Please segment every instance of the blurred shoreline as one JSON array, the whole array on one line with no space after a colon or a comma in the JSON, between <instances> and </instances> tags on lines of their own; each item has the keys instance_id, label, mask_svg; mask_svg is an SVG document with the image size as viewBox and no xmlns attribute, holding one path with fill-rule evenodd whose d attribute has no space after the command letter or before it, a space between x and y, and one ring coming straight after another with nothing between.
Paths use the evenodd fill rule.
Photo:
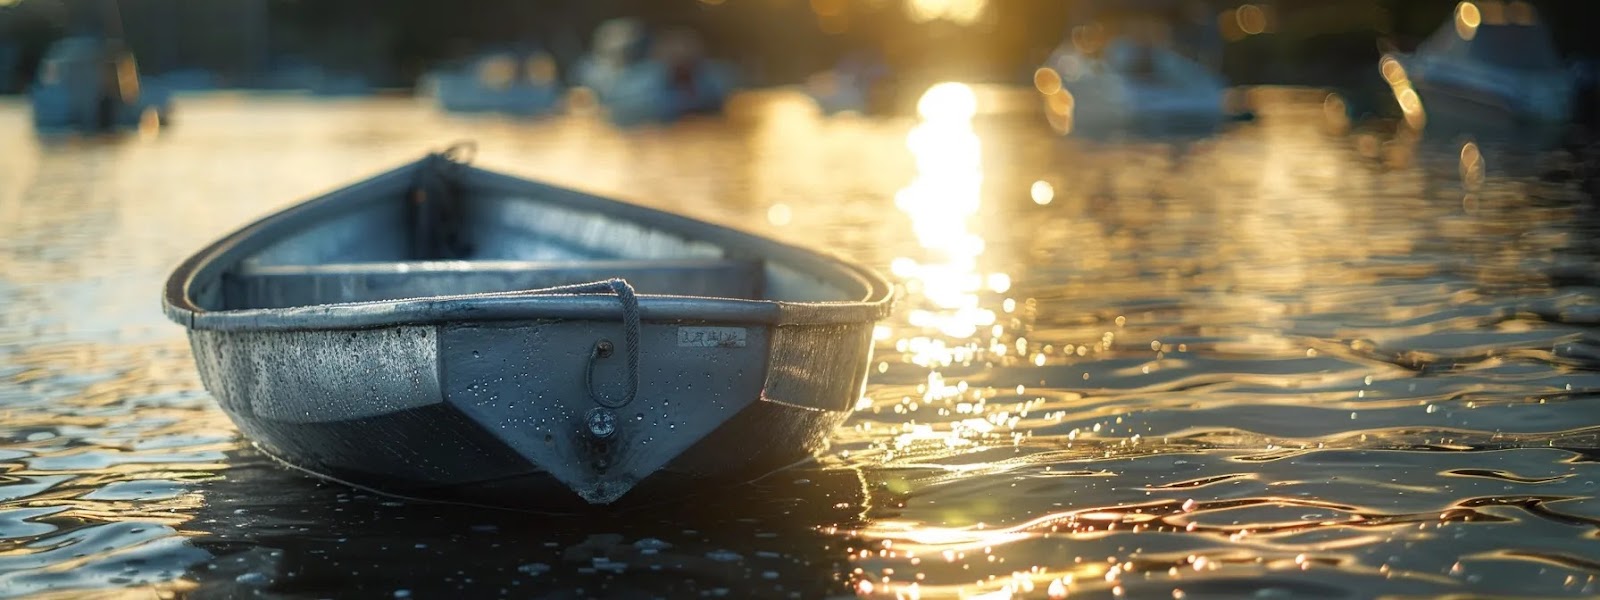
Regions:
<instances>
[{"instance_id":1,"label":"blurred shoreline","mask_svg":"<svg viewBox=\"0 0 1600 600\"><path fill-rule=\"evenodd\" d=\"M1220 49L1222 73L1235 84L1312 84L1340 79L1349 68L1372 69L1368 56L1379 43L1409 48L1447 19L1457 2L1446 0L1257 0L1255 4L1231 0L1185 2L1178 0L860 0L553 0L534 3L497 0L452 3L411 0L339 0L313 3L282 0L229 0L214 2L167 0L0 0L0 93L18 93L33 79L39 59L52 40L79 32L124 37L147 75L204 77L219 87L265 87L284 77L354 77L380 88L411 87L428 68L494 47L533 46L549 50L565 75L588 48L594 27L606 19L629 15L655 27L686 27L701 33L711 54L736 62L750 82L760 85L792 83L835 64L842 56L864 50L878 53L902 79L1021 83L1076 23L1109 15L1137 14L1177 24L1215 25L1226 40ZM1600 8L1595 2L1532 2L1551 25L1558 46L1570 61L1600 57L1600 42L1587 33ZM1228 22L1233 12L1248 4L1265 16L1259 30L1240 32ZM945 12L918 13L928 6L946 6Z\"/></svg>"}]
</instances>

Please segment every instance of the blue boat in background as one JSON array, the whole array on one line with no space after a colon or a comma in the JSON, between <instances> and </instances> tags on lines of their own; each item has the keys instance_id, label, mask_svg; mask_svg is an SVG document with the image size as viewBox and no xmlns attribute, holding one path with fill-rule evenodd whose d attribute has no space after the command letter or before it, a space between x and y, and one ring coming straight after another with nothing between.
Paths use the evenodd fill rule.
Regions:
<instances>
[{"instance_id":1,"label":"blue boat in background","mask_svg":"<svg viewBox=\"0 0 1600 600\"><path fill-rule=\"evenodd\" d=\"M1486 1L1459 3L1452 17L1412 53L1390 52L1380 62L1380 72L1393 89L1408 121L1417 126L1440 119L1465 122L1564 123L1571 118L1577 81L1573 70L1560 59L1551 33L1530 3Z\"/></svg>"},{"instance_id":2,"label":"blue boat in background","mask_svg":"<svg viewBox=\"0 0 1600 600\"><path fill-rule=\"evenodd\" d=\"M708 58L698 36L686 30L669 30L658 36L651 36L640 22L630 19L615 19L604 23L597 29L593 52L581 60L577 70L577 83L592 92L597 102L613 121L623 125L673 120L691 114L717 113L722 110L728 97L737 88L737 75L732 65Z\"/></svg>"},{"instance_id":3,"label":"blue boat in background","mask_svg":"<svg viewBox=\"0 0 1600 600\"><path fill-rule=\"evenodd\" d=\"M560 108L563 92L554 58L546 52L519 53L506 51L480 55L463 65L437 70L425 76L419 87L421 94L434 99L443 111L458 113L491 113L521 116L531 116L549 113Z\"/></svg>"},{"instance_id":4,"label":"blue boat in background","mask_svg":"<svg viewBox=\"0 0 1600 600\"><path fill-rule=\"evenodd\" d=\"M140 125L142 121L166 122L170 120L170 95L164 90L142 85L134 56L118 40L88 36L73 36L59 40L49 48L41 62L36 80L29 92L35 126L44 130L67 129L90 131L107 131Z\"/></svg>"}]
</instances>

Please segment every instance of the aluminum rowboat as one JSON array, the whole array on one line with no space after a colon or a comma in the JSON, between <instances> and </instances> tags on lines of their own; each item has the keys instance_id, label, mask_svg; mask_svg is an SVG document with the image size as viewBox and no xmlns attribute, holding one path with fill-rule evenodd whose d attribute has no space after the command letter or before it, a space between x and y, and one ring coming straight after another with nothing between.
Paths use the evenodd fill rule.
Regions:
<instances>
[{"instance_id":1,"label":"aluminum rowboat","mask_svg":"<svg viewBox=\"0 0 1600 600\"><path fill-rule=\"evenodd\" d=\"M825 254L660 211L467 166L453 151L434 155L286 209L231 234L187 259L169 278L164 293L165 314L187 328L201 379L246 437L284 463L319 476L401 496L525 507L600 504L671 493L682 486L752 478L815 456L862 395L871 358L874 325L892 309L893 286L873 270Z\"/></svg>"}]
</instances>

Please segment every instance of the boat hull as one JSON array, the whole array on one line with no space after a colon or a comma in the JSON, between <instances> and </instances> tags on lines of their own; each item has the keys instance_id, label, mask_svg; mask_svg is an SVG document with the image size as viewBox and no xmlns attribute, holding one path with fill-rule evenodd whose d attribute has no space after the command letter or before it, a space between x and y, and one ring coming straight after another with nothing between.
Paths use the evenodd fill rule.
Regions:
<instances>
[{"instance_id":1,"label":"boat hull","mask_svg":"<svg viewBox=\"0 0 1600 600\"><path fill-rule=\"evenodd\" d=\"M446 112L468 114L478 114L489 113L516 116L537 116L552 112L559 108L560 98L555 89L530 86L523 86L503 91L468 87L452 88L447 84L442 84L436 97L440 108Z\"/></svg>"},{"instance_id":2,"label":"boat hull","mask_svg":"<svg viewBox=\"0 0 1600 600\"><path fill-rule=\"evenodd\" d=\"M283 462L324 477L403 496L540 509L653 498L690 485L743 481L816 456L862 395L871 358L875 322L889 311L892 286L864 268L813 252L661 212L457 166L458 186L481 196L456 208L477 260L382 262L410 252L394 231L426 231L435 215L405 224L406 214L432 214L405 200L422 197L406 184L438 165L431 159L273 215L192 256L168 281L168 316L187 326L201 380L246 437ZM599 276L629 279L640 294L558 287ZM674 255L678 260L638 260L644 257Z\"/></svg>"},{"instance_id":3,"label":"boat hull","mask_svg":"<svg viewBox=\"0 0 1600 600\"><path fill-rule=\"evenodd\" d=\"M203 382L241 431L268 453L293 466L334 479L414 497L527 507L557 507L577 503L611 504L624 495L657 496L691 483L740 482L804 460L826 449L830 433L847 417L865 382L871 342L871 325L771 328L750 323L742 347L681 346L686 324L645 322L640 397L616 412L616 432L599 445L587 433L586 415L595 406L586 390L588 347L571 341L622 333L617 322L573 321L390 327L352 331L192 332L191 341ZM773 354L785 362L781 368L766 368Z\"/></svg>"}]
</instances>

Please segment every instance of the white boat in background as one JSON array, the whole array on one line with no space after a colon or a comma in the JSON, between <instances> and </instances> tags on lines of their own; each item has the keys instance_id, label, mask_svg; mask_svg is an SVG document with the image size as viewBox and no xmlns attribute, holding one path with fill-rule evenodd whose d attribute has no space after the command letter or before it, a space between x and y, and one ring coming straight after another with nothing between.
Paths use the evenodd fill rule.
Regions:
<instances>
[{"instance_id":1,"label":"white boat in background","mask_svg":"<svg viewBox=\"0 0 1600 600\"><path fill-rule=\"evenodd\" d=\"M1573 74L1557 53L1551 34L1531 4L1518 1L1506 3L1490 0L1458 3L1453 18L1422 43L1414 53L1386 53L1379 66L1384 77L1393 88L1409 122L1419 126L1439 116L1470 121L1486 119L1517 122L1558 123L1567 121L1572 115L1575 82Z\"/></svg>"},{"instance_id":2,"label":"white boat in background","mask_svg":"<svg viewBox=\"0 0 1600 600\"><path fill-rule=\"evenodd\" d=\"M604 23L597 29L593 51L580 62L577 71L577 83L593 93L595 99L612 120L624 124L672 120L688 114L721 112L727 98L737 86L736 73L732 65L706 57L699 37L686 30L669 30L655 40L647 32L643 24L633 19L615 19Z\"/></svg>"},{"instance_id":3,"label":"white boat in background","mask_svg":"<svg viewBox=\"0 0 1600 600\"><path fill-rule=\"evenodd\" d=\"M461 67L442 69L428 75L421 86L425 94L432 97L444 111L459 113L495 113L522 116L545 114L560 108L562 92L556 62L552 56L543 52L522 53L496 52L477 57Z\"/></svg>"},{"instance_id":4,"label":"white boat in background","mask_svg":"<svg viewBox=\"0 0 1600 600\"><path fill-rule=\"evenodd\" d=\"M1078 39L1065 42L1035 74L1035 85L1044 96L1047 116L1060 133L1078 130L1119 129L1192 125L1214 125L1229 117L1226 101L1227 85L1220 75L1169 47L1137 42L1127 37L1114 37L1101 46Z\"/></svg>"},{"instance_id":5,"label":"white boat in background","mask_svg":"<svg viewBox=\"0 0 1600 600\"><path fill-rule=\"evenodd\" d=\"M29 92L35 126L41 129L70 129L101 131L137 126L143 120L168 121L171 103L166 92L142 86L134 57L119 41L89 36L73 36L58 41L50 47L40 64L36 81Z\"/></svg>"}]
</instances>

